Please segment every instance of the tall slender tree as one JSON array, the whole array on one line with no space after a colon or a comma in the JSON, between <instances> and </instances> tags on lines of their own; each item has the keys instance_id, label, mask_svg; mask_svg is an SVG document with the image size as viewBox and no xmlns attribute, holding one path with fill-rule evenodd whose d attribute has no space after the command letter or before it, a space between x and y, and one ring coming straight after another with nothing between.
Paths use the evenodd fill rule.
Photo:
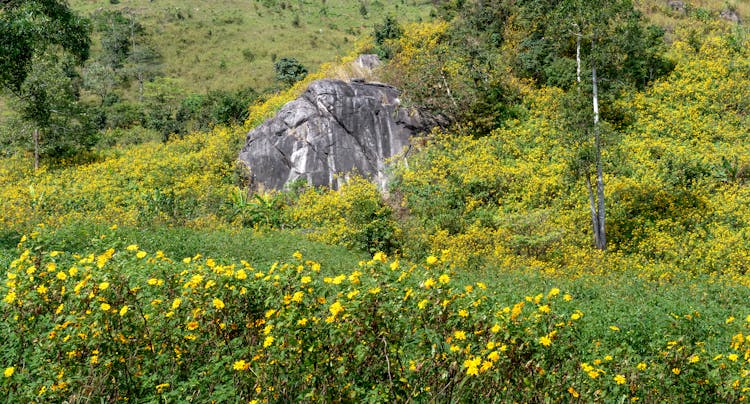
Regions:
<instances>
[{"instance_id":1,"label":"tall slender tree","mask_svg":"<svg viewBox=\"0 0 750 404\"><path fill-rule=\"evenodd\" d=\"M659 46L663 32L652 28L646 28L639 12L635 9L631 0L528 0L521 2L525 8L527 35L526 49L522 53L518 64L532 77L554 83L559 81L559 77L551 77L551 73L559 73L552 66L562 59L575 60L575 82L569 86L568 102L563 104L568 111L562 111L570 134L569 139L579 149L571 164L572 171L584 179L586 185L595 247L602 250L607 249L606 218L606 199L602 153L604 146L604 122L601 112L601 102L611 102L623 86L643 87L666 67L659 57ZM540 13L544 13L549 17L542 21L537 18ZM589 99L588 106L581 101L585 98Z\"/></svg>"}]
</instances>

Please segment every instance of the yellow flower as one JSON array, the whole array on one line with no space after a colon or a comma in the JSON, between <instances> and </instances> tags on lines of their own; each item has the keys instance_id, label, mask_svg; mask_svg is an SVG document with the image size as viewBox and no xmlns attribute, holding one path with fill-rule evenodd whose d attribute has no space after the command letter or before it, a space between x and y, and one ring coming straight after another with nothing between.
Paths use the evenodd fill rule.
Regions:
<instances>
[{"instance_id":1,"label":"yellow flower","mask_svg":"<svg viewBox=\"0 0 750 404\"><path fill-rule=\"evenodd\" d=\"M48 288L43 285L39 285L36 289L37 293L40 294L46 294L48 290Z\"/></svg>"},{"instance_id":2,"label":"yellow flower","mask_svg":"<svg viewBox=\"0 0 750 404\"><path fill-rule=\"evenodd\" d=\"M567 302L572 300L573 299L571 295L569 294L565 294L563 297L563 299Z\"/></svg>"},{"instance_id":3,"label":"yellow flower","mask_svg":"<svg viewBox=\"0 0 750 404\"><path fill-rule=\"evenodd\" d=\"M13 375L15 371L15 367L9 367L4 370L4 377L8 378L12 376Z\"/></svg>"},{"instance_id":4,"label":"yellow flower","mask_svg":"<svg viewBox=\"0 0 750 404\"><path fill-rule=\"evenodd\" d=\"M538 310L543 313L550 313L550 307L547 305L543 305L539 307Z\"/></svg>"},{"instance_id":5,"label":"yellow flower","mask_svg":"<svg viewBox=\"0 0 750 404\"><path fill-rule=\"evenodd\" d=\"M243 371L248 369L250 365L243 360L237 360L239 361L235 361L233 365L233 369L237 371Z\"/></svg>"},{"instance_id":6,"label":"yellow flower","mask_svg":"<svg viewBox=\"0 0 750 404\"><path fill-rule=\"evenodd\" d=\"M623 375L619 374L618 374L612 379L617 383L615 384L621 385L626 383L626 379Z\"/></svg>"},{"instance_id":7,"label":"yellow flower","mask_svg":"<svg viewBox=\"0 0 750 404\"><path fill-rule=\"evenodd\" d=\"M733 321L734 323L735 317L731 316L725 320L726 325L727 324L731 324Z\"/></svg>"},{"instance_id":8,"label":"yellow flower","mask_svg":"<svg viewBox=\"0 0 750 404\"><path fill-rule=\"evenodd\" d=\"M738 355L733 353L734 354L731 354L727 355L727 359L734 362L735 361L737 361L738 357Z\"/></svg>"},{"instance_id":9,"label":"yellow flower","mask_svg":"<svg viewBox=\"0 0 750 404\"><path fill-rule=\"evenodd\" d=\"M429 303L428 299L422 299L418 304L418 308L420 309L424 309L427 305Z\"/></svg>"},{"instance_id":10,"label":"yellow flower","mask_svg":"<svg viewBox=\"0 0 750 404\"><path fill-rule=\"evenodd\" d=\"M477 282L477 284L476 284L480 289L485 290L487 287L485 283L481 282Z\"/></svg>"},{"instance_id":11,"label":"yellow flower","mask_svg":"<svg viewBox=\"0 0 750 404\"><path fill-rule=\"evenodd\" d=\"M552 341L547 335L540 337L538 343L546 347L550 346L552 343Z\"/></svg>"},{"instance_id":12,"label":"yellow flower","mask_svg":"<svg viewBox=\"0 0 750 404\"><path fill-rule=\"evenodd\" d=\"M592 370L587 372L588 376L592 379L596 379L600 374L599 372L595 370Z\"/></svg>"},{"instance_id":13,"label":"yellow flower","mask_svg":"<svg viewBox=\"0 0 750 404\"><path fill-rule=\"evenodd\" d=\"M157 391L158 394L161 394L165 388L169 387L171 385L168 383L164 383L160 384L155 387Z\"/></svg>"},{"instance_id":14,"label":"yellow flower","mask_svg":"<svg viewBox=\"0 0 750 404\"><path fill-rule=\"evenodd\" d=\"M301 283L304 284L310 283L312 279L311 278L310 276L303 276L301 279Z\"/></svg>"},{"instance_id":15,"label":"yellow flower","mask_svg":"<svg viewBox=\"0 0 750 404\"><path fill-rule=\"evenodd\" d=\"M214 298L212 303L213 307L219 310L223 309L225 306L224 302L221 300L217 298Z\"/></svg>"},{"instance_id":16,"label":"yellow flower","mask_svg":"<svg viewBox=\"0 0 750 404\"><path fill-rule=\"evenodd\" d=\"M153 286L158 284L158 279L154 278L150 278L147 282L147 284Z\"/></svg>"},{"instance_id":17,"label":"yellow flower","mask_svg":"<svg viewBox=\"0 0 750 404\"><path fill-rule=\"evenodd\" d=\"M692 355L691 357L690 355L689 362L692 363L696 363L700 361L700 357L697 355Z\"/></svg>"},{"instance_id":18,"label":"yellow flower","mask_svg":"<svg viewBox=\"0 0 750 404\"><path fill-rule=\"evenodd\" d=\"M500 331L501 327L497 324L496 324L489 330L493 333L498 333Z\"/></svg>"},{"instance_id":19,"label":"yellow flower","mask_svg":"<svg viewBox=\"0 0 750 404\"><path fill-rule=\"evenodd\" d=\"M139 251L138 253L137 251L136 257L140 259L144 258L147 254L145 251Z\"/></svg>"},{"instance_id":20,"label":"yellow flower","mask_svg":"<svg viewBox=\"0 0 750 404\"><path fill-rule=\"evenodd\" d=\"M581 397L580 396L580 395L572 386L570 387L569 387L567 391L575 398Z\"/></svg>"},{"instance_id":21,"label":"yellow flower","mask_svg":"<svg viewBox=\"0 0 750 404\"><path fill-rule=\"evenodd\" d=\"M606 355L604 358L604 360L609 361L610 361L614 358L610 355Z\"/></svg>"},{"instance_id":22,"label":"yellow flower","mask_svg":"<svg viewBox=\"0 0 750 404\"><path fill-rule=\"evenodd\" d=\"M108 303L102 303L100 307L102 311L109 311L111 307Z\"/></svg>"},{"instance_id":23,"label":"yellow flower","mask_svg":"<svg viewBox=\"0 0 750 404\"><path fill-rule=\"evenodd\" d=\"M495 362L499 360L500 358L500 356L498 352L496 351L492 351L487 357L490 361Z\"/></svg>"},{"instance_id":24,"label":"yellow flower","mask_svg":"<svg viewBox=\"0 0 750 404\"><path fill-rule=\"evenodd\" d=\"M574 320L578 320L582 317L583 313L578 311L577 311L572 314L571 315L571 319Z\"/></svg>"},{"instance_id":25,"label":"yellow flower","mask_svg":"<svg viewBox=\"0 0 750 404\"><path fill-rule=\"evenodd\" d=\"M426 289L430 289L431 287L435 285L435 280L434 282L433 278L429 278L424 282L424 286Z\"/></svg>"},{"instance_id":26,"label":"yellow flower","mask_svg":"<svg viewBox=\"0 0 750 404\"><path fill-rule=\"evenodd\" d=\"M293 301L299 303L301 303L303 299L304 293L305 292L297 291L299 292L295 292L291 299Z\"/></svg>"},{"instance_id":27,"label":"yellow flower","mask_svg":"<svg viewBox=\"0 0 750 404\"><path fill-rule=\"evenodd\" d=\"M464 362L464 366L467 370L466 371L467 375L478 375L479 371L478 367L482 361L481 357L476 357L472 359L468 359Z\"/></svg>"},{"instance_id":28,"label":"yellow flower","mask_svg":"<svg viewBox=\"0 0 750 404\"><path fill-rule=\"evenodd\" d=\"M132 244L128 246L127 245L126 250L131 251L137 251L139 247L135 244Z\"/></svg>"},{"instance_id":29,"label":"yellow flower","mask_svg":"<svg viewBox=\"0 0 750 404\"><path fill-rule=\"evenodd\" d=\"M266 348L272 345L274 341L275 340L273 336L267 336L264 341L263 343L263 347Z\"/></svg>"},{"instance_id":30,"label":"yellow flower","mask_svg":"<svg viewBox=\"0 0 750 404\"><path fill-rule=\"evenodd\" d=\"M519 317L525 304L525 302L520 302L516 304L512 307L511 314L511 319L514 320L518 317Z\"/></svg>"},{"instance_id":31,"label":"yellow flower","mask_svg":"<svg viewBox=\"0 0 750 404\"><path fill-rule=\"evenodd\" d=\"M468 317L468 311L464 309L460 309L458 313L459 316L462 317Z\"/></svg>"},{"instance_id":32,"label":"yellow flower","mask_svg":"<svg viewBox=\"0 0 750 404\"><path fill-rule=\"evenodd\" d=\"M129 308L126 304L125 306L124 306L120 309L119 314L121 317L125 315L128 312Z\"/></svg>"},{"instance_id":33,"label":"yellow flower","mask_svg":"<svg viewBox=\"0 0 750 404\"><path fill-rule=\"evenodd\" d=\"M681 371L679 368L673 368L672 371L673 374L678 375L682 372Z\"/></svg>"},{"instance_id":34,"label":"yellow flower","mask_svg":"<svg viewBox=\"0 0 750 404\"><path fill-rule=\"evenodd\" d=\"M394 260L389 266L390 269L395 271L395 270L399 268L399 262L398 260Z\"/></svg>"},{"instance_id":35,"label":"yellow flower","mask_svg":"<svg viewBox=\"0 0 750 404\"><path fill-rule=\"evenodd\" d=\"M246 273L243 269L239 269L235 274L235 277L239 280L244 280L247 278L247 274Z\"/></svg>"},{"instance_id":36,"label":"yellow flower","mask_svg":"<svg viewBox=\"0 0 750 404\"><path fill-rule=\"evenodd\" d=\"M109 282L102 282L97 286L99 286L99 290L105 290L110 286Z\"/></svg>"},{"instance_id":37,"label":"yellow flower","mask_svg":"<svg viewBox=\"0 0 750 404\"><path fill-rule=\"evenodd\" d=\"M466 335L464 331L460 331L460 330L454 332L454 338L457 340L464 340L466 339Z\"/></svg>"},{"instance_id":38,"label":"yellow flower","mask_svg":"<svg viewBox=\"0 0 750 404\"><path fill-rule=\"evenodd\" d=\"M440 276L438 280L439 280L440 283L446 284L450 282L450 278L448 275L444 274Z\"/></svg>"},{"instance_id":39,"label":"yellow flower","mask_svg":"<svg viewBox=\"0 0 750 404\"><path fill-rule=\"evenodd\" d=\"M643 362L639 363L636 367L638 369L642 371L646 369L647 367L648 366L644 363Z\"/></svg>"},{"instance_id":40,"label":"yellow flower","mask_svg":"<svg viewBox=\"0 0 750 404\"><path fill-rule=\"evenodd\" d=\"M480 372L484 372L492 368L493 364L491 361L484 361L480 369Z\"/></svg>"},{"instance_id":41,"label":"yellow flower","mask_svg":"<svg viewBox=\"0 0 750 404\"><path fill-rule=\"evenodd\" d=\"M293 257L297 259L297 260L301 260L302 259L302 255L299 251L295 251L295 254L294 252Z\"/></svg>"},{"instance_id":42,"label":"yellow flower","mask_svg":"<svg viewBox=\"0 0 750 404\"><path fill-rule=\"evenodd\" d=\"M609 328L613 331L617 332L620 331L619 327L615 326L610 326Z\"/></svg>"},{"instance_id":43,"label":"yellow flower","mask_svg":"<svg viewBox=\"0 0 750 404\"><path fill-rule=\"evenodd\" d=\"M373 256L373 261L375 261L386 262L387 258L385 253L378 251L380 252L376 252Z\"/></svg>"},{"instance_id":44,"label":"yellow flower","mask_svg":"<svg viewBox=\"0 0 750 404\"><path fill-rule=\"evenodd\" d=\"M329 308L330 313L335 317L335 316L345 309L342 306L339 301L335 301Z\"/></svg>"},{"instance_id":45,"label":"yellow flower","mask_svg":"<svg viewBox=\"0 0 750 404\"><path fill-rule=\"evenodd\" d=\"M436 262L437 264L438 259L436 256L432 255L431 255L426 258L426 263L429 265L434 265Z\"/></svg>"},{"instance_id":46,"label":"yellow flower","mask_svg":"<svg viewBox=\"0 0 750 404\"><path fill-rule=\"evenodd\" d=\"M67 279L67 275L65 274L66 273L61 271L57 273L56 276L58 279L63 281Z\"/></svg>"},{"instance_id":47,"label":"yellow flower","mask_svg":"<svg viewBox=\"0 0 750 404\"><path fill-rule=\"evenodd\" d=\"M187 324L187 329L191 331L196 329L199 327L199 323L196 321L192 321Z\"/></svg>"},{"instance_id":48,"label":"yellow flower","mask_svg":"<svg viewBox=\"0 0 750 404\"><path fill-rule=\"evenodd\" d=\"M171 305L171 309L174 310L176 310L181 304L181 299L179 298L175 298L172 303Z\"/></svg>"},{"instance_id":49,"label":"yellow flower","mask_svg":"<svg viewBox=\"0 0 750 404\"><path fill-rule=\"evenodd\" d=\"M299 320L298 319L297 324L301 326L305 326L307 324L308 320L307 318L303 318Z\"/></svg>"}]
</instances>

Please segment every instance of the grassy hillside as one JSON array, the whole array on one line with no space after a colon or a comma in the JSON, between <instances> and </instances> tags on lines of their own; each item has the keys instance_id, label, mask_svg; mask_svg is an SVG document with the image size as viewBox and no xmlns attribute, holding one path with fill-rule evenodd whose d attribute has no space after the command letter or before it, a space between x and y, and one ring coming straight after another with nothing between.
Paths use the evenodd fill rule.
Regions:
<instances>
[{"instance_id":1,"label":"grassy hillside","mask_svg":"<svg viewBox=\"0 0 750 404\"><path fill-rule=\"evenodd\" d=\"M217 89L232 90L249 86L261 90L273 85L274 61L283 57L294 57L314 71L319 65L349 53L358 39L371 33L374 24L381 23L386 15L393 15L405 22L428 18L431 7L428 1L365 1L366 16L361 15L359 3L339 0L291 1L246 1L232 0L208 2L195 0L124 0L114 5L108 2L88 0L72 0L71 6L85 15L101 10L122 10L133 15L145 26L153 46L164 56L164 74L177 80L187 92L202 93Z\"/></svg>"}]
</instances>

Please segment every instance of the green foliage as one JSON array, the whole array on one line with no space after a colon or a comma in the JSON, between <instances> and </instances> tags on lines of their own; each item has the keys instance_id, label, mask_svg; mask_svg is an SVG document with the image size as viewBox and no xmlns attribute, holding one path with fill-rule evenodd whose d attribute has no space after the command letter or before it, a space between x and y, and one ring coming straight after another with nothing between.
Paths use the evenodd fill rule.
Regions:
<instances>
[{"instance_id":1,"label":"green foliage","mask_svg":"<svg viewBox=\"0 0 750 404\"><path fill-rule=\"evenodd\" d=\"M399 24L395 17L389 15L384 19L383 23L375 24L373 34L376 52L381 59L390 59L393 55L392 42L390 41L396 40L403 35L403 30Z\"/></svg>"},{"instance_id":2,"label":"green foliage","mask_svg":"<svg viewBox=\"0 0 750 404\"><path fill-rule=\"evenodd\" d=\"M290 86L303 79L308 74L307 68L294 58L284 57L275 62L274 67L276 75L276 80L281 82L287 86Z\"/></svg>"},{"instance_id":3,"label":"green foliage","mask_svg":"<svg viewBox=\"0 0 750 404\"><path fill-rule=\"evenodd\" d=\"M340 244L351 248L371 253L378 251L392 252L398 250L401 233L398 223L394 220L392 209L385 203L375 185L364 179L354 177L338 191L313 189L303 192L291 207L289 214L293 223L303 229L312 230L313 239L330 243Z\"/></svg>"},{"instance_id":4,"label":"green foliage","mask_svg":"<svg viewBox=\"0 0 750 404\"><path fill-rule=\"evenodd\" d=\"M90 22L70 10L65 2L32 0L3 2L0 6L0 35L3 39L0 43L0 86L15 92L20 91L35 62L33 58L38 57L52 47L59 46L74 57L79 64L89 57L90 38Z\"/></svg>"},{"instance_id":5,"label":"green foliage","mask_svg":"<svg viewBox=\"0 0 750 404\"><path fill-rule=\"evenodd\" d=\"M180 231L157 241L148 237L169 235L169 231L139 233L105 228L101 233L82 233L73 227L77 239L91 242L77 254L57 249L45 228L23 237L0 288L0 328L9 337L0 340L1 392L12 400L108 399L171 400L189 396L196 400L321 401L349 400L383 402L446 399L457 401L568 401L573 398L595 401L625 400L710 402L739 400L747 383L741 375L748 370L742 356L748 353L745 290L720 278L644 279L630 272L577 279L511 270L502 276L469 274L454 267L449 250L410 265L379 252L357 264L346 254L328 262L315 261L316 251L299 252L273 262L215 259L194 252L178 260L161 250L151 251L146 243L176 245L204 238L180 237ZM208 235L205 251L210 251L215 237ZM144 241L127 244L130 236Z\"/></svg>"},{"instance_id":6,"label":"green foliage","mask_svg":"<svg viewBox=\"0 0 750 404\"><path fill-rule=\"evenodd\" d=\"M119 10L102 10L93 14L92 17L97 32L100 33L100 38L102 50L98 57L103 64L113 69L118 69L122 67L130 54L132 45L135 41L136 34L142 35L143 31L143 27L135 20L132 14L126 16Z\"/></svg>"},{"instance_id":7,"label":"green foliage","mask_svg":"<svg viewBox=\"0 0 750 404\"><path fill-rule=\"evenodd\" d=\"M22 96L13 102L22 119L31 124L40 133L38 151L40 156L54 158L68 157L81 150L86 150L96 143L95 125L85 108L78 99L80 79L74 69L72 60L68 57L59 58L55 55L45 54L34 61L33 69L27 75L20 89ZM15 134L12 140L24 150L34 150L33 137L30 130Z\"/></svg>"}]
</instances>

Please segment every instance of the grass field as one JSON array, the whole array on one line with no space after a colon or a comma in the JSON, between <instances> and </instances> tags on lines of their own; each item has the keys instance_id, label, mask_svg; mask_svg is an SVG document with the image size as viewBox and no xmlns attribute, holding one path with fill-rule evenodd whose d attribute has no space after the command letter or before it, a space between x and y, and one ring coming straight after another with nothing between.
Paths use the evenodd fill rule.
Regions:
<instances>
[{"instance_id":1,"label":"grass field","mask_svg":"<svg viewBox=\"0 0 750 404\"><path fill-rule=\"evenodd\" d=\"M131 13L146 27L154 46L164 57L164 75L177 79L186 90L198 93L216 89L233 89L251 87L262 90L273 84L274 71L273 64L277 58L295 57L313 72L319 65L350 52L355 42L372 31L374 24L382 22L386 15L394 15L404 22L421 20L429 17L431 6L428 1L364 1L367 14L363 17L358 3L339 0L291 1L249 1L229 0L210 2L194 0L162 0L154 2L143 0L125 0L115 5L103 1L73 0L71 6L85 15L104 9L117 9Z\"/></svg>"}]
</instances>

